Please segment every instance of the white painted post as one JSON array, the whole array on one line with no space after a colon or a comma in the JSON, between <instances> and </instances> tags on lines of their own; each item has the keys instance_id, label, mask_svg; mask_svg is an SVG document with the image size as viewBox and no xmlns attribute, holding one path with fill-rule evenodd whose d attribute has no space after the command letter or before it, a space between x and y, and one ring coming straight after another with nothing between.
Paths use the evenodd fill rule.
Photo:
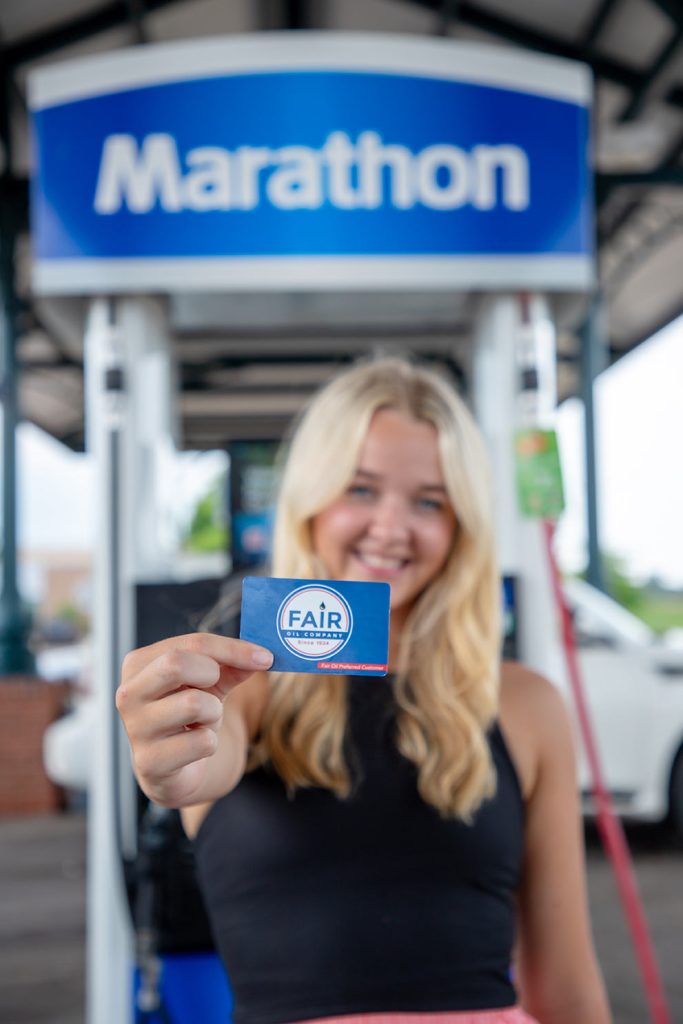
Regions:
<instances>
[{"instance_id":1,"label":"white painted post","mask_svg":"<svg viewBox=\"0 0 683 1024\"><path fill-rule=\"evenodd\" d=\"M137 850L137 789L132 771L128 744L115 708L114 698L124 654L135 646L135 586L139 581L170 577L174 548L167 532L160 528L160 462L173 450L175 430L173 361L162 309L153 299L94 300L90 310L85 341L86 367L86 419L88 447L95 457L98 530L95 555L94 676L96 707L88 823L87 998L87 1024L126 1024L133 1019L132 978L134 939L122 872L122 856L132 860Z\"/></svg>"},{"instance_id":2,"label":"white painted post","mask_svg":"<svg viewBox=\"0 0 683 1024\"><path fill-rule=\"evenodd\" d=\"M87 447L95 456L97 532L94 569L95 581L95 603L93 625L93 682L96 707L88 811L87 951L86 1018L88 1024L126 1024L131 1018L131 973L133 937L124 884L120 852L119 808L116 797L123 747L114 701L123 626L129 617L122 615L122 562L120 556L122 496L120 483L122 459L121 437L126 410L125 390L117 386L124 383L125 352L117 321L116 305L112 300L95 299L90 307L85 338L86 416Z\"/></svg>"},{"instance_id":3,"label":"white painted post","mask_svg":"<svg viewBox=\"0 0 683 1024\"><path fill-rule=\"evenodd\" d=\"M538 521L522 518L518 510L513 451L514 429L520 425L518 345L520 340L521 316L520 301L515 295L488 295L482 299L476 323L472 359L472 388L474 412L488 444L494 475L496 530L501 573L515 576L517 581L518 621L518 659L558 683L563 679L561 648L550 577L543 546L541 526ZM532 295L529 301L530 328L542 333L543 365L548 355L548 339L553 342L554 332L546 298ZM555 394L550 394L552 379L544 369L544 384L539 399L544 414L555 406ZM554 343L550 347L554 371Z\"/></svg>"}]
</instances>

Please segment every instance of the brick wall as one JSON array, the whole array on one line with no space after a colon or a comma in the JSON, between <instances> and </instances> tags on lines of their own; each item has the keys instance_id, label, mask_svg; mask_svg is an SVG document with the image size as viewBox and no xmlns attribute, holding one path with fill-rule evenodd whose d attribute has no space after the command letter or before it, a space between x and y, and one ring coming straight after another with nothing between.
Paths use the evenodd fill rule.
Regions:
<instances>
[{"instance_id":1,"label":"brick wall","mask_svg":"<svg viewBox=\"0 0 683 1024\"><path fill-rule=\"evenodd\" d=\"M48 684L32 677L20 676L0 677L0 816L39 814L53 812L63 807L63 791L48 779L43 766L42 753L42 738L47 726L61 715L66 688L58 684Z\"/></svg>"}]
</instances>

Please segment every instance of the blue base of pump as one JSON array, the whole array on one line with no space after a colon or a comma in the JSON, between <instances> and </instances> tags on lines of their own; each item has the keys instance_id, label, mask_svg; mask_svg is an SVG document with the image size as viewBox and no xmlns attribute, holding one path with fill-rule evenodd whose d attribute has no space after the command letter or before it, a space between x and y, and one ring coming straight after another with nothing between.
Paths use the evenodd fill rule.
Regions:
<instances>
[{"instance_id":1,"label":"blue base of pump","mask_svg":"<svg viewBox=\"0 0 683 1024\"><path fill-rule=\"evenodd\" d=\"M135 968L133 985L134 1005L134 1014L131 1019L137 1024L196 1024L200 1021L204 1024L231 1024L232 1018L233 1000L224 968L218 956L214 953L194 954L166 954L161 956L162 969L160 983L161 1008L154 1012L144 1012L137 1007L137 999L140 982L140 970Z\"/></svg>"}]
</instances>

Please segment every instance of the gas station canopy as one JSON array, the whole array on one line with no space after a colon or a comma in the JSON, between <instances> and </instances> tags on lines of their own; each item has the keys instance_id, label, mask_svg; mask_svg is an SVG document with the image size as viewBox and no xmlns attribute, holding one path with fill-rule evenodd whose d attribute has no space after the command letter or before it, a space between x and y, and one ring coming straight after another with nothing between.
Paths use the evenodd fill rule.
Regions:
<instances>
[{"instance_id":1,"label":"gas station canopy","mask_svg":"<svg viewBox=\"0 0 683 1024\"><path fill-rule=\"evenodd\" d=\"M152 43L282 29L398 33L494 44L583 61L592 68L595 81L594 126L599 283L606 310L605 365L615 361L683 311L683 216L683 3L677 0L590 0L569 5L557 0L522 0L513 7L501 0L472 3L383 0L327 0L323 2L265 2L198 0L144 0L98 5L75 0L6 0L0 17L3 63L11 71L11 175L2 178L2 187L16 189L16 201L25 205L29 167L26 82L27 71L66 59ZM409 290L291 291L287 286L258 295L249 288L220 292L183 289L181 278L164 297L181 379L182 446L189 448L222 447L233 438L276 437L307 396L344 360L370 347L416 351L449 361L456 372L464 366L479 296L466 286L454 292L414 286ZM86 300L78 296L31 295L29 283L29 239L18 255L18 285L25 303L18 347L22 414L77 451L83 447L83 334ZM556 291L552 300L558 327L558 389L561 400L579 391L579 338L590 299Z\"/></svg>"}]
</instances>

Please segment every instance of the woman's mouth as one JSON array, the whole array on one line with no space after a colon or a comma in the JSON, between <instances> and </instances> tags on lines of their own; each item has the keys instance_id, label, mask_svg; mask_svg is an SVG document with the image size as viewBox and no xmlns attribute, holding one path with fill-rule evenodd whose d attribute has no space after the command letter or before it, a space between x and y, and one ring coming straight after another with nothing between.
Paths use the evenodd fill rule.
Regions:
<instances>
[{"instance_id":1,"label":"woman's mouth","mask_svg":"<svg viewBox=\"0 0 683 1024\"><path fill-rule=\"evenodd\" d=\"M359 562L363 565L365 569L374 574L393 575L397 574L408 565L409 559L384 556L366 553L359 551L353 551L354 555Z\"/></svg>"}]
</instances>

